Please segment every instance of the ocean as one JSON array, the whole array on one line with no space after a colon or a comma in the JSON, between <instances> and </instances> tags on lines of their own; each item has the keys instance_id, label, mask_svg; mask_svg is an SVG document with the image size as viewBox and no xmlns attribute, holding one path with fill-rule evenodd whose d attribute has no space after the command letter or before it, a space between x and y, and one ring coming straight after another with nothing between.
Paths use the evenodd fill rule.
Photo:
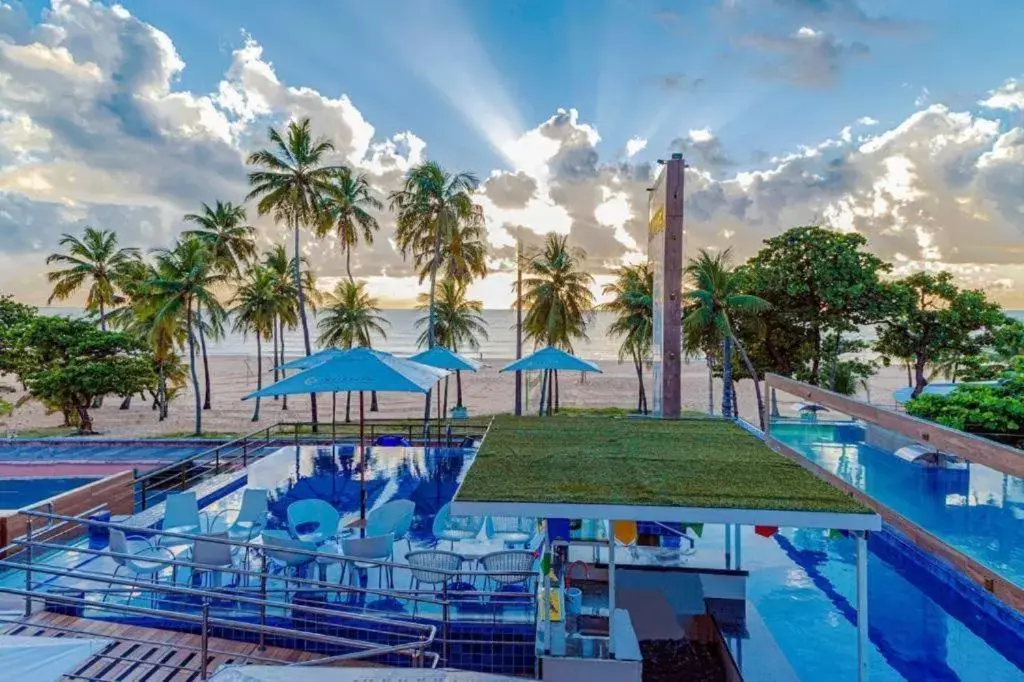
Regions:
<instances>
[{"instance_id":1,"label":"ocean","mask_svg":"<svg viewBox=\"0 0 1024 682\"><path fill-rule=\"evenodd\" d=\"M466 355L489 358L508 359L515 357L515 312L511 310L492 310L484 310L482 316L487 325L489 339L482 341L480 350ZM412 354L422 349L416 342L422 328L415 325L417 319L425 314L419 311L404 309L391 309L380 312L387 321L387 339L374 345L397 354ZM619 340L607 334L607 330L615 316L611 313L597 311L589 327L589 340L580 340L575 349L579 356L596 361L617 361ZM208 352L212 355L255 355L255 341L251 336L245 340L242 335L228 329L224 339L208 342ZM285 331L286 352L291 356L302 355L303 341L300 329ZM40 313L77 316L82 314L82 309L70 307L40 307ZM862 329L860 336L866 340L874 339L874 327ZM1008 310L1007 315L1024 321L1024 311ZM315 344L315 323L311 318L311 341Z\"/></svg>"}]
</instances>

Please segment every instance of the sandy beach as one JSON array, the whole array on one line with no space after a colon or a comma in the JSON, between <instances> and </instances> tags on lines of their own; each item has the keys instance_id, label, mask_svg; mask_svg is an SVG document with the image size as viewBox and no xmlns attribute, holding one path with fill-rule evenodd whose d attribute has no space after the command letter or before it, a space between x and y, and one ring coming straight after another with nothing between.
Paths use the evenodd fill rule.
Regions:
<instances>
[{"instance_id":1,"label":"sandy beach","mask_svg":"<svg viewBox=\"0 0 1024 682\"><path fill-rule=\"evenodd\" d=\"M310 416L308 396L288 397L288 410L283 410L283 400L264 399L259 422L251 422L254 403L240 399L256 387L256 356L224 355L210 357L213 398L212 409L203 412L203 429L208 432L246 432L281 421L308 421ZM119 410L119 399L108 399L93 414L97 431L106 436L123 437L190 433L193 429L193 400L190 385L171 403L168 420L160 422L148 403L134 399L129 410ZM582 379L579 373L563 375L560 381L560 404L569 407L635 407L637 386L632 365L601 362L602 374L591 374ZM514 374L499 374L497 370L510 360L484 357L484 365L478 373L463 375L464 402L472 416L513 410ZM683 410L706 412L708 405L708 385L706 369L702 363L683 364L682 382ZM60 414L48 414L40 404L30 401L15 410L13 415L0 420L0 432L10 429L17 433L32 429L61 426ZM423 397L405 394L381 394L379 413L366 412L368 417L407 418L422 415ZM905 373L890 367L877 374L870 383L872 401L890 405L892 390L905 384ZM751 382L740 382L738 396L740 416L752 421L756 421L756 402ZM321 420L330 420L331 400L329 395L318 400ZM531 411L536 409L539 388L532 385L529 400ZM716 414L720 410L721 386L716 380L714 387ZM344 394L338 396L338 420L344 420ZM453 376L449 388L449 406L455 405L455 386ZM650 371L645 371L645 381L650 396ZM272 373L264 376L265 385L274 379ZM357 407L354 396L352 417L357 418Z\"/></svg>"}]
</instances>

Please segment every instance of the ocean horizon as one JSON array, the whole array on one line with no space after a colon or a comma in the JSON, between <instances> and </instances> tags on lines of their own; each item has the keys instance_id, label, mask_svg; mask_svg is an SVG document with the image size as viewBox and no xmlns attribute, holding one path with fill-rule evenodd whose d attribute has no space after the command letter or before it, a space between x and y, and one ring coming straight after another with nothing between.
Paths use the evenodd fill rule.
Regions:
<instances>
[{"instance_id":1,"label":"ocean horizon","mask_svg":"<svg viewBox=\"0 0 1024 682\"><path fill-rule=\"evenodd\" d=\"M482 341L479 351L464 351L468 357L509 359L515 357L515 310L485 309L482 316L487 325L488 339ZM387 321L387 338L374 346L401 355L413 354L423 349L416 341L423 328L415 324L426 313L411 309L382 309L381 314ZM588 328L588 338L578 342L575 348L576 354L584 358L597 361L615 361L618 357L619 339L608 335L607 331L614 318L614 313L596 311ZM255 339L250 335L246 338L230 329L229 323L224 337L219 340L207 340L209 355L255 355L256 349ZM303 355L303 343L301 328L285 331L285 349L289 356ZM41 314L80 316L85 311L78 307L38 307ZM1005 310L1006 315L1024 321L1024 310ZM868 341L874 337L874 329L869 327L861 330L860 336ZM316 346L315 320L311 318L311 342ZM269 347L265 352L269 355Z\"/></svg>"}]
</instances>

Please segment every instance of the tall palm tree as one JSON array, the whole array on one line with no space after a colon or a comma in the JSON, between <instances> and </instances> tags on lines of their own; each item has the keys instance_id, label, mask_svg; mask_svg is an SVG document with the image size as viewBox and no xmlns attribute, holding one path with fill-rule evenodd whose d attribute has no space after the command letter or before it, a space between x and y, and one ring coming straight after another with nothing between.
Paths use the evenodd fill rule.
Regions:
<instances>
[{"instance_id":1,"label":"tall palm tree","mask_svg":"<svg viewBox=\"0 0 1024 682\"><path fill-rule=\"evenodd\" d=\"M683 324L689 334L711 334L720 339L722 348L723 384L722 415L727 418L735 416L733 409L735 400L732 373L732 346L738 350L754 384L758 407L758 416L763 430L764 426L763 403L758 376L743 347L735 335L730 316L735 313L758 313L768 309L770 304L759 297L741 292L742 279L732 267L730 262L731 248L714 255L702 249L696 258L691 260L685 271L694 288L684 295L693 305L692 311L684 318Z\"/></svg>"},{"instance_id":2,"label":"tall palm tree","mask_svg":"<svg viewBox=\"0 0 1024 682\"><path fill-rule=\"evenodd\" d=\"M521 304L526 311L523 326L526 338L533 341L535 346L542 345L556 346L572 352L574 339L587 338L586 329L594 307L594 296L590 289L594 277L584 270L586 252L581 248L568 246L568 237L549 232L540 251L524 258ZM547 412L551 413L553 404L557 407L557 375L547 371L542 376L540 409L544 410L544 396L547 392Z\"/></svg>"},{"instance_id":3,"label":"tall palm tree","mask_svg":"<svg viewBox=\"0 0 1024 682\"><path fill-rule=\"evenodd\" d=\"M99 230L86 226L82 239L70 234L63 234L58 244L66 249L66 253L54 253L47 257L46 264L56 263L68 267L48 273L48 280L54 287L48 302L67 299L88 283L89 288L86 301L86 311L99 314L99 323L102 330L107 330L106 311L117 303L119 273L139 258L138 248L119 248L117 234L109 230Z\"/></svg>"},{"instance_id":4,"label":"tall palm tree","mask_svg":"<svg viewBox=\"0 0 1024 682\"><path fill-rule=\"evenodd\" d=\"M374 335L386 340L385 326L389 324L387 320L381 316L378 301L367 292L363 282L341 281L327 298L322 317L318 323L320 334L318 342L321 346L344 348L349 349L355 347L372 347ZM346 407L345 422L350 421L351 393L346 395Z\"/></svg>"},{"instance_id":5,"label":"tall palm tree","mask_svg":"<svg viewBox=\"0 0 1024 682\"><path fill-rule=\"evenodd\" d=\"M383 203L372 194L369 182L365 174L355 174L348 169L343 169L337 175L332 192L325 197L327 220L318 227L317 236L322 237L330 232L334 232L345 254L346 273L350 282L354 282L351 267L351 254L361 239L367 244L372 244L375 232L379 230L378 220L368 211L372 209L379 211L383 209Z\"/></svg>"},{"instance_id":6,"label":"tall palm tree","mask_svg":"<svg viewBox=\"0 0 1024 682\"><path fill-rule=\"evenodd\" d=\"M481 210L473 201L472 194L480 184L475 175L469 172L451 173L432 160L413 167L407 172L403 188L390 194L390 207L397 212L396 242L404 257L412 256L414 266L419 272L421 283L428 275L430 279L429 296L428 347L433 347L436 341L435 326L436 311L435 307L437 274L443 268L458 279L468 280L475 274L484 274L475 257L475 246L471 246L468 253L463 242L475 243L473 230L481 230L483 220ZM463 237L465 227L471 228L471 232Z\"/></svg>"},{"instance_id":7,"label":"tall palm tree","mask_svg":"<svg viewBox=\"0 0 1024 682\"><path fill-rule=\"evenodd\" d=\"M247 174L251 190L245 200L257 199L259 216L272 214L275 220L288 223L293 229L293 270L306 356L312 353L302 275L300 269L300 226L318 226L325 221L323 197L333 193L333 180L343 167L327 164L327 158L334 150L333 143L325 137L313 138L309 117L289 123L285 138L272 126L268 132L271 148L257 151L249 156L247 162L253 169ZM314 426L317 421L316 393L310 393L311 415Z\"/></svg>"},{"instance_id":8,"label":"tall palm tree","mask_svg":"<svg viewBox=\"0 0 1024 682\"><path fill-rule=\"evenodd\" d=\"M213 207L203 202L201 212L197 214L186 214L183 220L198 225L196 229L185 230L182 234L187 237L195 237L208 246L212 253L214 262L224 275L236 277L241 276L247 264L256 257L255 228L248 224L245 207L228 202L222 202L218 200Z\"/></svg>"},{"instance_id":9,"label":"tall palm tree","mask_svg":"<svg viewBox=\"0 0 1024 682\"><path fill-rule=\"evenodd\" d=\"M273 272L261 265L254 265L246 274L238 288L232 301L233 305L231 312L234 318L234 328L245 336L251 331L255 336L257 347L257 392L262 388L262 341L272 339L278 304L275 277ZM261 399L257 396L252 421L259 421Z\"/></svg>"},{"instance_id":10,"label":"tall palm tree","mask_svg":"<svg viewBox=\"0 0 1024 682\"><path fill-rule=\"evenodd\" d=\"M435 327L437 343L458 353L460 349L479 350L481 341L488 339L487 323L482 316L483 301L468 299L468 283L449 277L440 282L435 303ZM420 293L417 300L417 310L428 311L427 315L417 319L415 325L423 329L416 342L421 346L428 344L429 311L429 295ZM456 391L457 407L463 407L463 396L461 378L461 371L456 370ZM447 376L445 392L447 398Z\"/></svg>"},{"instance_id":11,"label":"tall palm tree","mask_svg":"<svg viewBox=\"0 0 1024 682\"><path fill-rule=\"evenodd\" d=\"M646 414L648 410L643 378L643 365L649 360L653 345L653 310L652 306L654 282L652 268L647 261L632 266L622 265L615 281L603 287L603 294L612 297L610 301L602 305L602 309L615 314L615 319L608 328L609 335L622 338L619 349L619 362L629 357L634 364L638 380L638 412Z\"/></svg>"},{"instance_id":12,"label":"tall palm tree","mask_svg":"<svg viewBox=\"0 0 1024 682\"><path fill-rule=\"evenodd\" d=\"M214 314L223 315L223 310L212 290L223 281L224 277L215 267L209 250L204 243L194 237L182 239L172 250L157 250L155 275L149 284L157 307L153 324L173 326L183 323L187 341L191 380L195 397L195 435L202 435L202 406L198 377L195 365L196 351L196 308L200 306Z\"/></svg>"}]
</instances>

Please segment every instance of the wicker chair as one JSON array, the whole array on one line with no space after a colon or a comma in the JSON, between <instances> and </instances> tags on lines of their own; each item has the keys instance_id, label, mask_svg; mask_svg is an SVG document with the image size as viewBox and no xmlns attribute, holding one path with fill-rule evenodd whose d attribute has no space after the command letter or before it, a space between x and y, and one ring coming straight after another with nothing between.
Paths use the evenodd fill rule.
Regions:
<instances>
[{"instance_id":1,"label":"wicker chair","mask_svg":"<svg viewBox=\"0 0 1024 682\"><path fill-rule=\"evenodd\" d=\"M410 576L410 589L418 589L424 584L434 587L457 581L458 576L453 574L460 570L464 557L456 553L438 550L415 551L406 554L405 558L409 566ZM414 603L414 615L418 607L418 599Z\"/></svg>"},{"instance_id":2,"label":"wicker chair","mask_svg":"<svg viewBox=\"0 0 1024 682\"><path fill-rule=\"evenodd\" d=\"M506 546L518 544L527 545L535 535L537 528L537 519L527 517L491 516L486 518L486 536L493 540L502 540Z\"/></svg>"},{"instance_id":3,"label":"wicker chair","mask_svg":"<svg viewBox=\"0 0 1024 682\"><path fill-rule=\"evenodd\" d=\"M492 581L497 585L498 591L503 590L509 586L514 585L522 586L525 591L529 590L530 581L533 576L535 559L533 552L525 550L506 550L485 555L478 560L482 568L486 572L484 588L486 590L488 586L488 581Z\"/></svg>"}]
</instances>

